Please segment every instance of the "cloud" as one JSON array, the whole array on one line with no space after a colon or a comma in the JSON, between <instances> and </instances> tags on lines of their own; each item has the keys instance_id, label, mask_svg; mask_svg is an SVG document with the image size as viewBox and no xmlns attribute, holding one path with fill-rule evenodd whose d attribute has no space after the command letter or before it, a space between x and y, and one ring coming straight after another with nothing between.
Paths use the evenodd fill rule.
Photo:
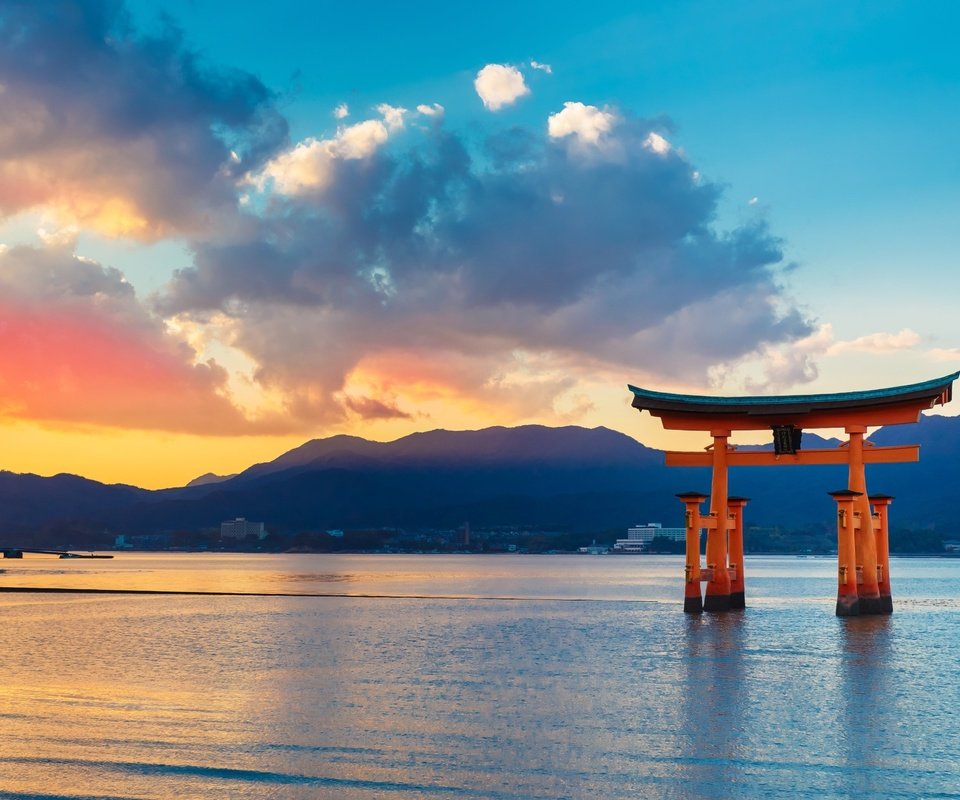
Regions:
<instances>
[{"instance_id":1,"label":"cloud","mask_svg":"<svg viewBox=\"0 0 960 800\"><path fill-rule=\"evenodd\" d=\"M357 398L346 396L343 401L345 408L352 412L362 419L368 420L373 419L410 419L411 415L397 408L395 404L388 403L372 397L361 397Z\"/></svg>"},{"instance_id":2,"label":"cloud","mask_svg":"<svg viewBox=\"0 0 960 800\"><path fill-rule=\"evenodd\" d=\"M407 109L383 103L375 107L382 119L370 119L351 125L340 127L331 139L319 139L309 138L272 158L258 173L248 176L247 180L263 190L269 181L275 191L288 195L323 190L333 179L338 161L368 159L393 135L404 129ZM434 107L442 111L442 105Z\"/></svg>"},{"instance_id":3,"label":"cloud","mask_svg":"<svg viewBox=\"0 0 960 800\"><path fill-rule=\"evenodd\" d=\"M915 331L906 328L895 334L881 332L864 335L851 340L837 340L831 323L823 323L807 335L787 342L763 345L758 351L747 355L736 364L717 364L712 373L712 382L715 388L742 386L750 393L764 394L783 391L817 379L820 373L818 362L822 359L856 353L883 356L914 348L922 339ZM935 351L929 351L926 356L936 359Z\"/></svg>"},{"instance_id":4,"label":"cloud","mask_svg":"<svg viewBox=\"0 0 960 800\"><path fill-rule=\"evenodd\" d=\"M438 103L431 104L433 105L421 104L415 107L420 114L433 117L438 116L442 116L444 113L444 107Z\"/></svg>"},{"instance_id":5,"label":"cloud","mask_svg":"<svg viewBox=\"0 0 960 800\"><path fill-rule=\"evenodd\" d=\"M553 71L551 65L531 60L529 63L530 67L536 70L542 71L548 74L552 74Z\"/></svg>"},{"instance_id":6,"label":"cloud","mask_svg":"<svg viewBox=\"0 0 960 800\"><path fill-rule=\"evenodd\" d=\"M183 341L167 334L164 324L141 307L132 288L119 272L73 254L68 246L51 246L40 248L19 246L0 253L0 417L54 424L82 424L209 434L229 434L251 428L223 393L227 378L225 370L212 360L197 363L195 351Z\"/></svg>"},{"instance_id":7,"label":"cloud","mask_svg":"<svg viewBox=\"0 0 960 800\"><path fill-rule=\"evenodd\" d=\"M349 116L349 108L347 103L342 103L334 108L333 115L337 120L341 120Z\"/></svg>"},{"instance_id":8,"label":"cloud","mask_svg":"<svg viewBox=\"0 0 960 800\"><path fill-rule=\"evenodd\" d=\"M852 340L834 342L828 347L826 352L831 355L848 352L887 353L912 348L922 340L918 333L908 328L904 328L896 334L884 333L875 333L862 336Z\"/></svg>"},{"instance_id":9,"label":"cloud","mask_svg":"<svg viewBox=\"0 0 960 800\"><path fill-rule=\"evenodd\" d=\"M760 220L725 233L713 229L720 189L702 178L676 149L662 154L648 146L651 122L618 115L615 145L585 158L567 141L600 132L609 112L581 105L579 117L564 117L567 132L555 137L513 126L478 143L436 126L414 131L401 147L383 148L386 128L356 159L338 152L343 137L299 146L267 167L276 188L262 214L217 235L194 240L195 265L179 272L154 302L160 314L202 321L213 313L226 320L219 332L224 344L243 352L258 365L253 376L262 388L282 398L289 416L307 423L332 423L356 411L343 398L373 398L399 409L418 408L442 398L458 407L510 410L517 414L554 413L559 395L573 391L578 377L664 376L702 384L710 367L808 336L813 329L779 288L780 243ZM305 165L322 152L322 179L304 165L305 177L297 177L293 156L301 147Z\"/></svg>"},{"instance_id":10,"label":"cloud","mask_svg":"<svg viewBox=\"0 0 960 800\"><path fill-rule=\"evenodd\" d=\"M376 107L376 111L382 115L387 126L392 131L404 128L404 116L407 112L407 108L397 107L384 103Z\"/></svg>"},{"instance_id":11,"label":"cloud","mask_svg":"<svg viewBox=\"0 0 960 800\"><path fill-rule=\"evenodd\" d=\"M169 23L158 34L139 35L120 2L64 0L57 3L7 3L0 14L0 71L5 89L0 96L0 217L38 206L56 214L63 224L76 223L110 235L149 240L182 232L195 233L215 225L217 218L235 208L235 178L258 166L287 137L287 123L275 109L273 93L249 73L212 67L183 44L181 33Z\"/></svg>"},{"instance_id":12,"label":"cloud","mask_svg":"<svg viewBox=\"0 0 960 800\"><path fill-rule=\"evenodd\" d=\"M514 104L518 99L530 93L523 76L516 67L498 64L488 64L478 72L474 82L475 89L486 108L492 111L497 111L506 106Z\"/></svg>"},{"instance_id":13,"label":"cloud","mask_svg":"<svg viewBox=\"0 0 960 800\"><path fill-rule=\"evenodd\" d=\"M671 148L671 144L662 136L654 132L650 132L644 142L644 146L653 152L659 155L664 155L670 152Z\"/></svg>"},{"instance_id":14,"label":"cloud","mask_svg":"<svg viewBox=\"0 0 960 800\"><path fill-rule=\"evenodd\" d=\"M402 109L390 109L394 126L387 125L384 121L372 119L340 128L333 138L320 140L309 138L273 158L255 175L249 179L262 190L269 179L276 191L289 195L324 189L333 179L337 161L367 159L390 138L391 131L402 126Z\"/></svg>"},{"instance_id":15,"label":"cloud","mask_svg":"<svg viewBox=\"0 0 960 800\"><path fill-rule=\"evenodd\" d=\"M52 213L43 248L0 248L0 375L5 416L69 424L113 425L206 433L285 431L355 419L398 420L452 406L491 420L566 419L584 405L577 381L654 376L701 384L710 369L802 340L812 329L779 286L780 242L760 220L726 232L715 228L720 188L704 179L661 133L669 124L570 101L538 131L518 126L464 138L438 124L406 125L410 111L384 102L367 118L291 145L274 94L250 74L209 65L169 25L155 35L139 34L119 1L63 2L7 4L0 16L0 216L36 207ZM195 259L144 307L120 273L74 254L78 231L91 227L106 234L149 240L174 234L187 241ZM496 112L530 93L519 68L491 63L477 73L475 87L486 108ZM232 354L243 354L252 381L278 414L245 419L224 366ZM441 119L442 105L417 105L418 115ZM333 110L336 120L347 120L346 103ZM216 350L220 364L201 354Z\"/></svg>"},{"instance_id":16,"label":"cloud","mask_svg":"<svg viewBox=\"0 0 960 800\"><path fill-rule=\"evenodd\" d=\"M926 357L933 361L940 362L951 362L956 363L960 362L960 348L933 348L926 353Z\"/></svg>"},{"instance_id":17,"label":"cloud","mask_svg":"<svg viewBox=\"0 0 960 800\"><path fill-rule=\"evenodd\" d=\"M397 125L386 125L378 120L368 120L346 127L338 131L336 138L330 144L330 152L332 156L345 159L360 159L370 157L379 146L386 142L389 137L389 132L394 129Z\"/></svg>"},{"instance_id":18,"label":"cloud","mask_svg":"<svg viewBox=\"0 0 960 800\"><path fill-rule=\"evenodd\" d=\"M563 110L552 115L548 119L548 134L551 138L558 139L574 136L580 143L597 144L601 138L611 131L617 120L616 115L612 112L578 102L565 102Z\"/></svg>"}]
</instances>

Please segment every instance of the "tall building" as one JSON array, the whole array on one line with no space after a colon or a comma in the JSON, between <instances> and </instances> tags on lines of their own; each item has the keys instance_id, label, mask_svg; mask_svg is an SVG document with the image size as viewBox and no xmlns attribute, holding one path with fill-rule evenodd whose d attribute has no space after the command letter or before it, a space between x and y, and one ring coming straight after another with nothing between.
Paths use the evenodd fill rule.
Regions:
<instances>
[{"instance_id":1,"label":"tall building","mask_svg":"<svg viewBox=\"0 0 960 800\"><path fill-rule=\"evenodd\" d=\"M248 536L255 536L259 539L265 538L266 534L263 522L252 522L240 517L239 517L234 520L221 523L221 527L220 534L221 538L227 538L244 539Z\"/></svg>"},{"instance_id":2,"label":"tall building","mask_svg":"<svg viewBox=\"0 0 960 800\"><path fill-rule=\"evenodd\" d=\"M465 547L470 547L470 529L469 522L465 522L464 525L457 529L453 544L456 546Z\"/></svg>"},{"instance_id":3,"label":"tall building","mask_svg":"<svg viewBox=\"0 0 960 800\"><path fill-rule=\"evenodd\" d=\"M654 538L658 537L671 539L677 541L685 541L686 529L677 527L665 528L659 523L649 523L645 525L640 525L628 528L627 538L616 540L612 551L616 553L638 553L645 552Z\"/></svg>"}]
</instances>

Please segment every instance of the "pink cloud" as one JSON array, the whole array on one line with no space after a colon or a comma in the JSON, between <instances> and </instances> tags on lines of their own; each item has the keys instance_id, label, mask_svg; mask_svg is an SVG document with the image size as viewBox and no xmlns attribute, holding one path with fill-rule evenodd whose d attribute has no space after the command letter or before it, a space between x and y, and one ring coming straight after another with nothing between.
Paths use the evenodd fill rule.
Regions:
<instances>
[{"instance_id":1,"label":"pink cloud","mask_svg":"<svg viewBox=\"0 0 960 800\"><path fill-rule=\"evenodd\" d=\"M216 363L191 364L189 348L151 336L149 331L135 329L87 310L66 307L24 308L0 300L0 412L3 416L25 419L205 433L224 433L242 428L244 421L238 411L217 392L225 383L226 373Z\"/></svg>"}]
</instances>

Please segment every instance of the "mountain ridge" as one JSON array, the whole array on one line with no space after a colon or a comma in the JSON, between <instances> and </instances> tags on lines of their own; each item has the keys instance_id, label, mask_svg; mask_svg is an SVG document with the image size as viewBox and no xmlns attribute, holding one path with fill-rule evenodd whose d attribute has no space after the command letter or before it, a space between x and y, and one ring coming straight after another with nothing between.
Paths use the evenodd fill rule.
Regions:
<instances>
[{"instance_id":1,"label":"mountain ridge","mask_svg":"<svg viewBox=\"0 0 960 800\"><path fill-rule=\"evenodd\" d=\"M123 484L109 485L66 474L49 477L0 472L0 497L9 529L22 530L66 523L141 533L216 527L221 520L243 515L281 531L354 527L426 527L455 524L469 517L478 524L546 524L583 529L611 529L654 518L668 524L682 513L675 492L690 489L709 490L709 469L667 469L661 452L610 428L528 426L460 431L436 430L412 434L387 443L347 435L310 440L268 462L253 465L235 476L160 490L148 490ZM925 415L919 424L881 429L869 438L877 444L921 443L921 464L870 465L867 482L871 490L899 494L892 511L893 525L953 525L953 483L960 474L955 455L960 444L960 419ZM834 510L826 492L846 484L845 467L755 469L731 468L730 491L753 498L746 511L749 524L790 525L832 521ZM809 434L803 439L807 447L834 446L837 442Z\"/></svg>"}]
</instances>

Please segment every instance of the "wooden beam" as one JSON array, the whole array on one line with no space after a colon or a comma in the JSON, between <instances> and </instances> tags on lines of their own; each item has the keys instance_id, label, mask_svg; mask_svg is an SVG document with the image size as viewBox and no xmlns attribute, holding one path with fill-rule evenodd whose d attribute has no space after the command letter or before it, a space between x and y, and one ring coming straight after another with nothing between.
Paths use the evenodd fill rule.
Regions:
<instances>
[{"instance_id":1,"label":"wooden beam","mask_svg":"<svg viewBox=\"0 0 960 800\"><path fill-rule=\"evenodd\" d=\"M806 465L848 465L849 453L847 448L802 450L792 455L777 455L771 451L743 451L734 449L727 452L727 463L729 467L746 466ZM919 445L895 446L864 448L863 454L864 464L914 462L919 461ZM666 466L691 467L711 467L714 460L711 452L666 451Z\"/></svg>"},{"instance_id":2,"label":"wooden beam","mask_svg":"<svg viewBox=\"0 0 960 800\"><path fill-rule=\"evenodd\" d=\"M932 407L934 403L914 401L890 406L843 409L810 410L805 412L758 414L728 412L700 413L664 410L651 410L651 415L660 418L664 429L709 431L715 428L724 428L730 430L767 430L776 425L792 424L804 430L813 430L827 428L844 428L850 425L877 426L914 423L918 422L921 410Z\"/></svg>"}]
</instances>

